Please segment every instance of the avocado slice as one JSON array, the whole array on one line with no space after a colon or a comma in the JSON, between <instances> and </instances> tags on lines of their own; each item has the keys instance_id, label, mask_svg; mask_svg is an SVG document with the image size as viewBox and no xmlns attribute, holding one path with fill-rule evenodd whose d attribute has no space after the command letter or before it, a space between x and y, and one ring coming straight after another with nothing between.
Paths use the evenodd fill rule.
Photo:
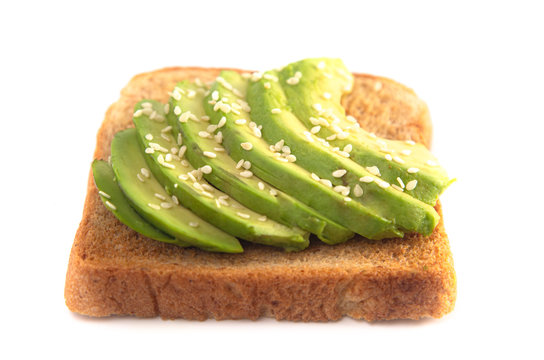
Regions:
<instances>
[{"instance_id":1,"label":"avocado slice","mask_svg":"<svg viewBox=\"0 0 544 360\"><path fill-rule=\"evenodd\" d=\"M138 141L138 137L135 129L129 129L117 133L112 141L111 150L112 167L121 188L135 209L148 221L165 232L187 243L208 251L235 253L244 252L238 240L199 218L190 211L179 205L177 198L171 197L160 183L156 180L147 167L143 152Z\"/></svg>"},{"instance_id":2,"label":"avocado slice","mask_svg":"<svg viewBox=\"0 0 544 360\"><path fill-rule=\"evenodd\" d=\"M181 144L182 139L174 137L171 132L173 128L166 122L164 105L152 100L143 100L136 104L134 121L140 142L146 153L145 157L148 165L155 176L167 189L171 193L177 196L181 204L189 209L202 218L211 222L219 228L232 235L245 240L262 244L281 247L288 251L297 251L306 248L309 244L309 233L297 228L289 228L247 208L224 193L214 188L202 178L205 168L194 169L184 157L186 146ZM203 153L204 156L216 156L216 153Z\"/></svg>"},{"instance_id":3,"label":"avocado slice","mask_svg":"<svg viewBox=\"0 0 544 360\"><path fill-rule=\"evenodd\" d=\"M184 81L176 85L178 94L191 94L191 96L180 96L178 100L170 98L170 109L176 109L179 114L189 112L194 116L192 121L180 122L174 111L170 111L167 118L176 139L178 135L178 127L181 132L183 143L187 148L185 155L191 164L199 169L207 165L211 171L202 175L206 180L244 205L259 213L264 214L274 220L289 226L295 226L315 234L324 242L330 244L335 244L343 242L354 236L353 232L338 224L326 218L294 198L275 188L252 174L249 162L241 161L237 163L230 157L222 146L215 141L213 134L222 130L215 125L211 125L205 115L203 103L205 97L202 88L188 81ZM217 156L212 159L203 155L204 151L215 152ZM239 126L250 126L249 121ZM259 129L251 129L258 135ZM211 134L203 137L198 134Z\"/></svg>"},{"instance_id":4,"label":"avocado slice","mask_svg":"<svg viewBox=\"0 0 544 360\"><path fill-rule=\"evenodd\" d=\"M391 184L395 184L395 189L406 193L430 205L435 205L439 195L453 182L448 176L444 168L438 165L437 160L425 146L409 141L398 141L381 138L362 129L353 117L347 117L341 102L342 95L349 91L353 85L353 77L340 59L320 58L304 60L287 65L278 74L279 83L284 91L288 105L294 115L304 124L307 130L313 130L315 135L328 142L331 148L346 149L352 160L366 167L375 167L379 170L381 179Z\"/></svg>"},{"instance_id":5,"label":"avocado slice","mask_svg":"<svg viewBox=\"0 0 544 360\"><path fill-rule=\"evenodd\" d=\"M93 177L101 199L108 210L109 210L124 224L135 231L151 239L184 247L191 245L175 238L159 230L138 214L131 206L129 201L123 193L116 181L114 172L109 164L105 161L97 159L93 161L92 166Z\"/></svg>"},{"instance_id":6,"label":"avocado slice","mask_svg":"<svg viewBox=\"0 0 544 360\"><path fill-rule=\"evenodd\" d=\"M226 122L221 128L222 144L235 161L246 160L252 162L251 171L260 178L301 201L321 214L355 232L370 239L378 239L390 237L402 237L403 233L395 225L392 221L370 211L360 203L337 192L327 185L315 180L313 174L301 167L295 162L289 161L288 156L280 154L275 150L274 146L282 147L280 143L275 143L271 145L265 141L267 129L262 129L262 137L258 137L249 126L240 126L236 124L236 120L243 119L250 121L250 111L253 118L253 111L245 100L245 93L249 84L240 74L230 71L223 71L211 89L204 102L205 111L211 123L217 126L224 116ZM248 148L246 143L252 144Z\"/></svg>"},{"instance_id":7,"label":"avocado slice","mask_svg":"<svg viewBox=\"0 0 544 360\"><path fill-rule=\"evenodd\" d=\"M291 151L297 158L296 163L307 170L317 175L321 179L325 179L331 182L335 190L348 196L355 202L362 204L369 212L391 220L398 227L403 230L429 235L438 223L439 216L433 207L418 200L396 189L380 178L378 173L374 172L374 168L367 168L349 159L349 154L332 147L325 141L312 134L298 119L292 112L284 91L279 81L270 81L266 77L278 78L278 73L273 71L265 73L263 77L249 84L247 95L248 102L251 108L252 119L259 125L263 126L262 136L269 144L281 141L290 147Z\"/></svg>"}]
</instances>

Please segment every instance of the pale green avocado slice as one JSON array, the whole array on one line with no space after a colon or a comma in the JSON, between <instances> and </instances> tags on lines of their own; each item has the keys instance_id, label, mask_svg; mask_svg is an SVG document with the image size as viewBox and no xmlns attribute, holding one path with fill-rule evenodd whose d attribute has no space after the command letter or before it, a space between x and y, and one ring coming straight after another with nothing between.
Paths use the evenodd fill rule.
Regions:
<instances>
[{"instance_id":1,"label":"pale green avocado slice","mask_svg":"<svg viewBox=\"0 0 544 360\"><path fill-rule=\"evenodd\" d=\"M101 199L108 210L109 210L124 224L133 230L151 239L184 247L191 245L175 238L159 230L138 214L132 207L120 188L116 181L114 172L111 167L106 161L100 160L93 160L92 167L93 177Z\"/></svg>"},{"instance_id":2,"label":"pale green avocado slice","mask_svg":"<svg viewBox=\"0 0 544 360\"><path fill-rule=\"evenodd\" d=\"M302 202L333 221L357 233L370 239L378 239L390 237L402 237L403 233L389 220L370 211L360 203L337 192L320 182L314 180L311 173L298 165L298 161L289 161L285 155L281 155L262 138L256 136L250 127L237 125L235 120L246 119L249 123L253 118L253 111L244 99L248 84L246 80L239 74L235 72L224 71L212 87L204 102L205 112L210 118L210 123L218 125L222 118L226 118L225 125L221 128L222 138L222 144L234 161L246 160L252 162L251 170L255 175ZM268 129L264 128L261 135L266 138ZM246 142L251 144L251 149L247 150ZM217 100L214 100L214 91L217 91ZM315 161L321 161L318 157Z\"/></svg>"},{"instance_id":3,"label":"pale green avocado slice","mask_svg":"<svg viewBox=\"0 0 544 360\"><path fill-rule=\"evenodd\" d=\"M241 159L238 163L231 158L225 150L216 140L215 133L220 132L221 128L217 129L217 125L210 124L205 114L203 105L205 89L187 81L178 83L174 91L179 99L170 98L170 111L167 117L169 124L173 126L174 137L177 137L177 129L181 130L183 144L188 147L185 155L193 166L199 168L208 166L210 172L203 175L206 180L252 210L266 215L270 218L286 225L299 227L316 235L323 241L329 244L335 244L343 242L354 236L353 232L319 214L314 210L294 198L275 188L251 173L251 164ZM250 127L255 136L259 136L259 129L252 128L249 121L241 121L238 126ZM191 121L179 121L180 116L188 112L194 116ZM217 157L211 158L203 155L205 151L214 152ZM182 120L190 120L184 118L188 115L184 115Z\"/></svg>"},{"instance_id":4,"label":"pale green avocado slice","mask_svg":"<svg viewBox=\"0 0 544 360\"><path fill-rule=\"evenodd\" d=\"M287 65L278 73L279 83L284 90L288 105L292 112L305 126L307 130L313 129L316 136L326 140L330 146L348 150L352 160L366 167L376 166L380 172L381 179L395 185L395 189L402 191L430 205L435 205L439 195L455 180L449 178L444 168L438 165L437 160L425 146L409 141L398 141L381 138L362 130L354 117L347 117L340 98L353 87L353 77L340 59L320 58L304 60Z\"/></svg>"},{"instance_id":5,"label":"pale green avocado slice","mask_svg":"<svg viewBox=\"0 0 544 360\"><path fill-rule=\"evenodd\" d=\"M438 222L439 216L433 207L418 200L394 188L371 170L351 160L348 153L333 147L323 139L316 136L309 131L292 112L283 88L279 81L270 81L265 77L277 77L277 72L266 72L260 80L250 82L247 93L248 102L251 108L252 120L263 127L262 131L263 137L268 143L283 141L297 158L296 163L303 168L315 174L321 179L325 179L331 182L335 190L349 197L366 208L369 213L391 220L393 224L400 229L427 235L431 234Z\"/></svg>"},{"instance_id":6,"label":"pale green avocado slice","mask_svg":"<svg viewBox=\"0 0 544 360\"><path fill-rule=\"evenodd\" d=\"M171 197L165 189L155 178L148 168L135 129L129 129L117 133L112 141L111 150L111 157L112 167L120 187L138 213L148 221L158 228L174 237L192 245L208 251L235 253L243 252L243 249L236 238L207 223L187 209L179 205L177 198Z\"/></svg>"},{"instance_id":7,"label":"pale green avocado slice","mask_svg":"<svg viewBox=\"0 0 544 360\"><path fill-rule=\"evenodd\" d=\"M145 158L151 170L160 183L167 188L169 192L177 196L181 204L189 209L202 218L212 223L229 234L248 241L273 246L281 247L288 251L295 251L305 249L309 244L309 233L297 228L290 228L274 221L261 214L249 209L210 185L202 176L206 169L194 169L184 157L186 146L182 144L182 139L172 136L172 127L166 123L164 106L156 101L144 100L136 105L135 110L134 121L140 142L147 154ZM203 153L204 156L216 156L216 154ZM177 112L176 109L168 110Z\"/></svg>"}]
</instances>

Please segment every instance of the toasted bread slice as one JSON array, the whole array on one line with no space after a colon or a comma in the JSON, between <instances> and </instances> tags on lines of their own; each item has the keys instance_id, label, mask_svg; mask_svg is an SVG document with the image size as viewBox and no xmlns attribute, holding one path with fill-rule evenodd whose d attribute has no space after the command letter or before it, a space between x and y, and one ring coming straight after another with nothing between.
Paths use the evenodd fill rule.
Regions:
<instances>
[{"instance_id":1,"label":"toasted bread slice","mask_svg":"<svg viewBox=\"0 0 544 360\"><path fill-rule=\"evenodd\" d=\"M303 252L289 253L270 247L244 243L244 254L217 254L190 248L182 248L148 239L123 225L102 204L90 174L83 216L72 247L66 280L65 297L68 308L75 312L91 316L128 315L151 317L195 319L255 319L262 317L299 321L319 321L336 320L344 316L371 321L394 319L418 319L424 317L441 317L453 309L456 296L456 281L448 239L441 220L431 236L408 235L404 238L373 241L357 237L343 244L330 246L316 240ZM344 99L345 110L360 121L362 127L379 135L393 139L410 139L429 146L431 141L431 124L427 106L408 88L389 79L356 73L353 92ZM144 98L166 102L170 91L179 80L199 78L205 82L214 80L222 69L198 68L168 68L135 76L122 91L120 99L108 109L105 119L98 133L94 158L108 159L112 137L118 131L132 126L132 114L135 103ZM441 215L440 203L435 207Z\"/></svg>"}]
</instances>

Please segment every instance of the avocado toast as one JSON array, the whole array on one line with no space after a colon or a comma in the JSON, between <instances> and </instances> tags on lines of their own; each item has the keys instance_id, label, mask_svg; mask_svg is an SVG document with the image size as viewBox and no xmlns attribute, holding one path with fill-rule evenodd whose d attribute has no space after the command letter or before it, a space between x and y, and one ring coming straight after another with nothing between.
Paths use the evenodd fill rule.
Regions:
<instances>
[{"instance_id":1,"label":"avocado toast","mask_svg":"<svg viewBox=\"0 0 544 360\"><path fill-rule=\"evenodd\" d=\"M281 250L244 243L244 254L213 254L190 248L182 248L150 240L122 226L100 202L95 185L90 181L83 219L74 244L67 278L66 297L68 306L75 311L95 316L118 314L132 314L140 316L161 316L165 318L254 318L265 316L295 320L331 320L346 315L370 320L400 318L438 317L451 310L455 297L455 280L448 243L441 220L430 236L411 234L402 239L368 240L359 237L332 247L313 240L309 248L299 253L286 253ZM425 105L408 89L390 80L355 74L354 90L343 99L348 114L355 116L368 131L387 137L428 144L430 140L428 112ZM144 97L166 103L169 93L178 81L199 78L205 81L214 80L218 72L210 69L180 68L163 70L138 76L123 90L121 99L110 108L99 134L95 158L108 158L111 138L115 132L131 125L134 104ZM122 299L110 292L128 292L141 291L140 299ZM394 118L396 127L380 118L387 110ZM107 270L114 285L104 283ZM367 302L369 296L375 297L379 301ZM418 125L414 127L403 127L402 123ZM122 256L114 247L125 250ZM376 104L383 107L381 114ZM440 205L434 207L440 214Z\"/></svg>"}]
</instances>

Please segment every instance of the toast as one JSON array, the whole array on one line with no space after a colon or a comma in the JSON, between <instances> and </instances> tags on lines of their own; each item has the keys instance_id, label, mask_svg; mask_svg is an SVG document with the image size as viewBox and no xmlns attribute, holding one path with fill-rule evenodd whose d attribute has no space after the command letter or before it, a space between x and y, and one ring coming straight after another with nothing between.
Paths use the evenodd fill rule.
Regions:
<instances>
[{"instance_id":1,"label":"toast","mask_svg":"<svg viewBox=\"0 0 544 360\"><path fill-rule=\"evenodd\" d=\"M442 218L430 237L411 233L402 239L368 240L358 236L343 244L331 246L313 239L309 248L300 252L288 253L278 249L245 242L243 254L218 254L191 248L182 248L148 239L125 226L102 204L90 173L83 214L71 251L65 286L65 301L71 311L90 316L131 315L141 317L181 318L193 320L218 319L254 319L265 317L295 321L319 321L338 320L344 316L371 321L397 319L439 318L453 310L456 297L456 280L451 253ZM363 74L355 74L353 91L342 100L346 111L358 119L363 128L386 138L412 140L430 147L432 130L428 108L411 89L389 79ZM175 67L136 75L121 92L121 98L109 108L98 134L94 159L108 159L113 134L132 125L133 106L140 100L146 98L166 102L170 91L179 80L200 78L204 82L213 81L222 69ZM435 208L441 216L441 208L438 202Z\"/></svg>"}]
</instances>

